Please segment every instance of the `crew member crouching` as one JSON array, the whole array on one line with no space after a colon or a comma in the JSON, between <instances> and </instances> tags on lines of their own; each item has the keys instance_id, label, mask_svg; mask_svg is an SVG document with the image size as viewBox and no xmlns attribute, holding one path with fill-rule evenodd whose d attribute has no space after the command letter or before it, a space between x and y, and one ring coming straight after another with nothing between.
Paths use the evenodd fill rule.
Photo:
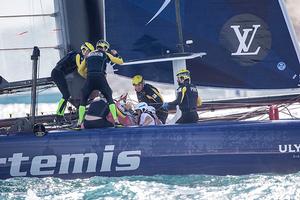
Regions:
<instances>
[{"instance_id":1,"label":"crew member crouching","mask_svg":"<svg viewBox=\"0 0 300 200\"><path fill-rule=\"evenodd\" d=\"M97 128L112 127L114 126L111 122L107 120L107 117L110 112L109 110L109 106L107 101L104 97L104 96L100 94L99 97L95 98L91 103L87 111L81 128L91 129L93 128Z\"/></svg>"},{"instance_id":2,"label":"crew member crouching","mask_svg":"<svg viewBox=\"0 0 300 200\"><path fill-rule=\"evenodd\" d=\"M164 125L168 116L168 111L162 107L163 103L163 99L157 88L149 84L145 83L144 79L141 75L137 75L132 78L132 83L136 92L138 101L147 103L147 105L152 106L156 109L156 113L158 118L160 119Z\"/></svg>"},{"instance_id":3,"label":"crew member crouching","mask_svg":"<svg viewBox=\"0 0 300 200\"><path fill-rule=\"evenodd\" d=\"M188 70L185 69L181 70L176 74L177 80L179 86L177 90L177 97L175 101L168 103L164 103L162 107L170 109L175 109L177 104L179 107L182 113L181 117L175 122L178 123L193 123L197 122L199 118L197 112L197 107L202 105L201 104L201 100L198 96L198 92L196 87L192 84L191 83L190 73Z\"/></svg>"}]
</instances>

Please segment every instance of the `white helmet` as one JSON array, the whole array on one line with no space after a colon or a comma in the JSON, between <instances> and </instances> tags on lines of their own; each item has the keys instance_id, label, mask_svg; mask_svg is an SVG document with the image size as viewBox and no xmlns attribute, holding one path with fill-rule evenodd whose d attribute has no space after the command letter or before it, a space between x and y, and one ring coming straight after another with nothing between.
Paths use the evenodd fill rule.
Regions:
<instances>
[{"instance_id":1,"label":"white helmet","mask_svg":"<svg viewBox=\"0 0 300 200\"><path fill-rule=\"evenodd\" d=\"M152 106L148 106L147 109L147 111L151 112L152 114L156 114L156 109Z\"/></svg>"},{"instance_id":2,"label":"white helmet","mask_svg":"<svg viewBox=\"0 0 300 200\"><path fill-rule=\"evenodd\" d=\"M143 102L138 103L135 107L135 110L142 110L140 111L145 112L146 111L148 107L147 103Z\"/></svg>"}]
</instances>

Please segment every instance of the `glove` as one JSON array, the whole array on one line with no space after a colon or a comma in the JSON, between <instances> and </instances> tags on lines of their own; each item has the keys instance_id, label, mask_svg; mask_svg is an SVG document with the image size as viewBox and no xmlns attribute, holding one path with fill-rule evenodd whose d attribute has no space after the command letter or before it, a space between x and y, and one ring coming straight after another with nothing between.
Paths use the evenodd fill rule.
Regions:
<instances>
[{"instance_id":1,"label":"glove","mask_svg":"<svg viewBox=\"0 0 300 200\"><path fill-rule=\"evenodd\" d=\"M118 54L119 53L115 50L114 49L110 50L110 52L113 56L117 56Z\"/></svg>"},{"instance_id":2,"label":"glove","mask_svg":"<svg viewBox=\"0 0 300 200\"><path fill-rule=\"evenodd\" d=\"M161 107L166 110L168 109L168 103L166 102L164 102Z\"/></svg>"}]
</instances>

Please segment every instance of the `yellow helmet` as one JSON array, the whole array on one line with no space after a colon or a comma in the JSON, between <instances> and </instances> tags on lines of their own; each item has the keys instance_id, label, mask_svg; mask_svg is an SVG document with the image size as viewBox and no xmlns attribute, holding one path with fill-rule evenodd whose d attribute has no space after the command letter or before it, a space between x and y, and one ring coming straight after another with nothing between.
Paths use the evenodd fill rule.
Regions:
<instances>
[{"instance_id":1,"label":"yellow helmet","mask_svg":"<svg viewBox=\"0 0 300 200\"><path fill-rule=\"evenodd\" d=\"M102 48L106 50L108 50L110 48L110 44L106 41L101 39L101 41L100 39L97 43L96 46L97 49L101 47Z\"/></svg>"},{"instance_id":2,"label":"yellow helmet","mask_svg":"<svg viewBox=\"0 0 300 200\"><path fill-rule=\"evenodd\" d=\"M95 50L93 45L92 44L88 42L84 42L81 46L81 50L85 50L94 51Z\"/></svg>"},{"instance_id":3,"label":"yellow helmet","mask_svg":"<svg viewBox=\"0 0 300 200\"><path fill-rule=\"evenodd\" d=\"M132 83L133 85L137 85L144 82L144 80L142 76L140 75L135 75L132 79Z\"/></svg>"},{"instance_id":4,"label":"yellow helmet","mask_svg":"<svg viewBox=\"0 0 300 200\"><path fill-rule=\"evenodd\" d=\"M177 78L182 78L184 80L190 80L190 71L186 69L181 69L183 70L179 70L176 75Z\"/></svg>"}]
</instances>

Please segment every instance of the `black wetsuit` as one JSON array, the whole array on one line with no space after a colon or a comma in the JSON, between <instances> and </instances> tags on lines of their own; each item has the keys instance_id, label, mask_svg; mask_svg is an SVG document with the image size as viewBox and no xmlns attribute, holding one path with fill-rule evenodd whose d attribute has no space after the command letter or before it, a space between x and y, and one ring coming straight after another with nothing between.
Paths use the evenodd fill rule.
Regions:
<instances>
[{"instance_id":1,"label":"black wetsuit","mask_svg":"<svg viewBox=\"0 0 300 200\"><path fill-rule=\"evenodd\" d=\"M139 102L145 102L150 106L156 107L155 108L157 117L161 120L164 125L165 123L168 115L168 111L162 108L163 100L158 90L153 86L149 84L144 84L142 91L138 92L136 92L137 96Z\"/></svg>"},{"instance_id":2,"label":"black wetsuit","mask_svg":"<svg viewBox=\"0 0 300 200\"><path fill-rule=\"evenodd\" d=\"M84 127L87 129L95 128L112 127L113 125L113 124L109 122L106 118L109 113L108 104L103 100L98 100L100 101L95 101L91 103L88 110L86 114L90 116L99 117L102 119L92 120L84 120Z\"/></svg>"},{"instance_id":3,"label":"black wetsuit","mask_svg":"<svg viewBox=\"0 0 300 200\"><path fill-rule=\"evenodd\" d=\"M67 82L65 76L71 73L75 70L76 70L76 56L78 53L74 51L71 51L58 62L53 70L52 69L51 76L52 78L55 83L62 94L64 99L67 100L69 99L70 95L70 93L68 89Z\"/></svg>"},{"instance_id":4,"label":"black wetsuit","mask_svg":"<svg viewBox=\"0 0 300 200\"><path fill-rule=\"evenodd\" d=\"M187 82L186 82L182 84L181 84L177 90L177 97L175 101L169 103L170 108L175 108L178 104L182 114L181 118L175 123L193 123L197 122L199 118L197 113L197 109L198 93L197 88L193 85Z\"/></svg>"},{"instance_id":5,"label":"black wetsuit","mask_svg":"<svg viewBox=\"0 0 300 200\"><path fill-rule=\"evenodd\" d=\"M106 66L110 61L109 57L107 55L104 51L100 50L96 50L96 51L91 52L86 59L87 67L87 79L82 89L82 95L80 105L84 106L88 103L87 102L89 96L93 90L99 90L104 96L107 100L109 104L113 104L114 102L112 96L112 91L106 79Z\"/></svg>"}]
</instances>

